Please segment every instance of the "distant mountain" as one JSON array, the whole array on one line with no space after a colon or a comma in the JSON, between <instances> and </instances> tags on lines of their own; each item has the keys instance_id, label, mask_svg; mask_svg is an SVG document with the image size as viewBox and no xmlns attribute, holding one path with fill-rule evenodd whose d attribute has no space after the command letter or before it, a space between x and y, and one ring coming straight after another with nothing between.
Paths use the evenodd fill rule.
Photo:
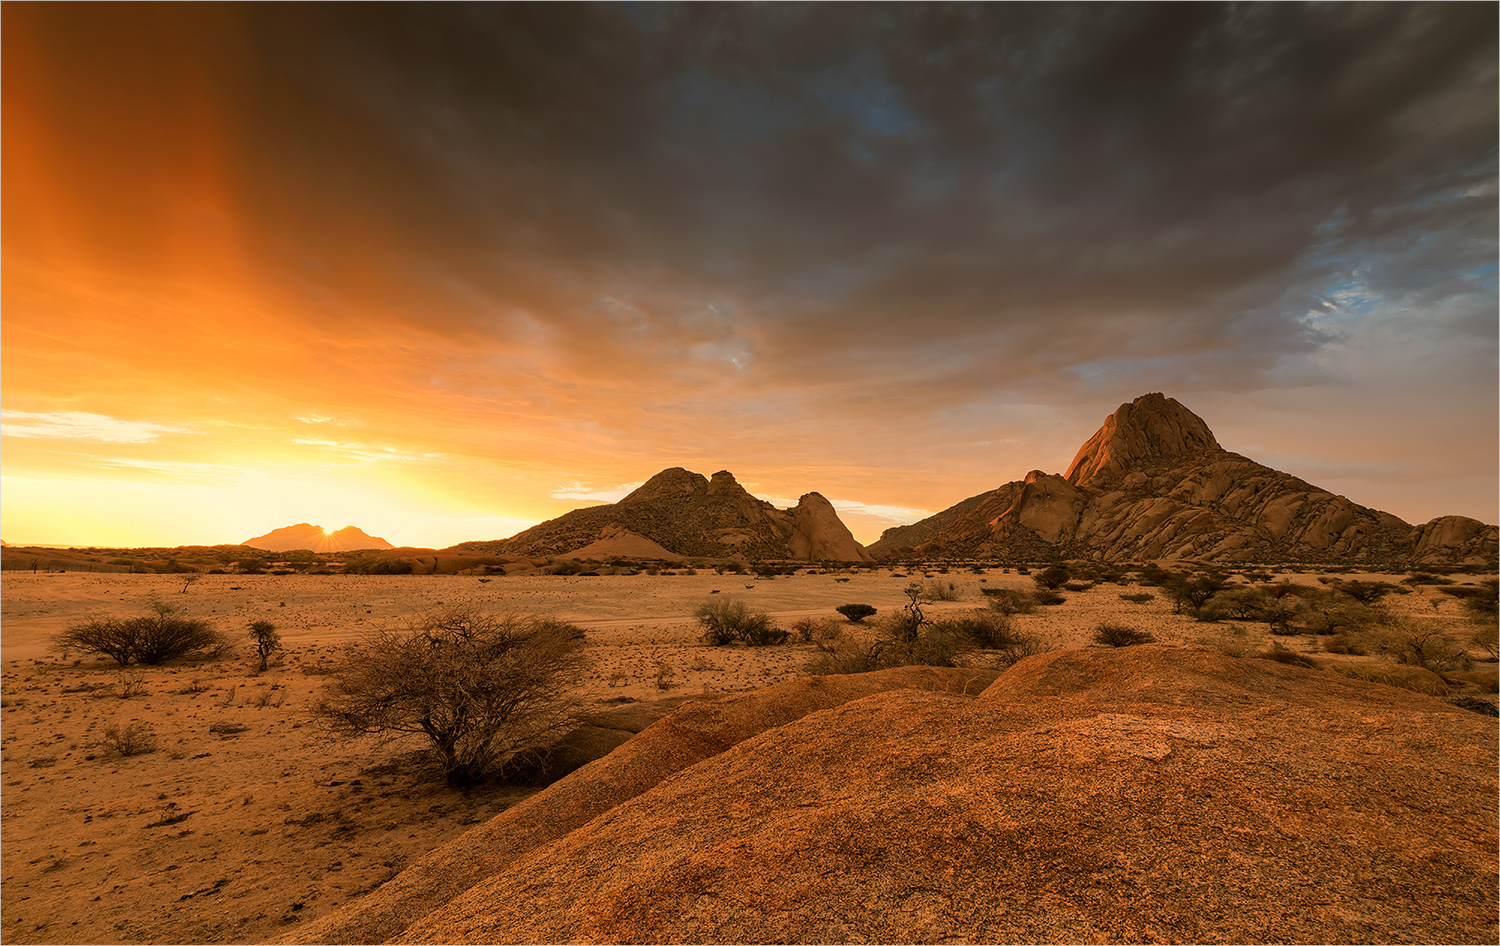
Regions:
<instances>
[{"instance_id":1,"label":"distant mountain","mask_svg":"<svg viewBox=\"0 0 1500 946\"><path fill-rule=\"evenodd\" d=\"M305 549L321 553L374 549L387 550L395 547L383 538L370 536L358 528L351 525L327 534L322 527L306 523L299 524L273 530L264 535L244 541L241 545L270 551L281 552Z\"/></svg>"},{"instance_id":2,"label":"distant mountain","mask_svg":"<svg viewBox=\"0 0 1500 946\"><path fill-rule=\"evenodd\" d=\"M1175 400L1153 392L1121 406L1080 449L1065 475L1036 471L912 525L888 529L868 550L877 557L981 556L1017 559L1088 558L1111 560L1492 562L1497 557L1497 527L1464 517L1446 516L1416 527L1391 514L1371 509L1222 448L1204 421Z\"/></svg>"},{"instance_id":3,"label":"distant mountain","mask_svg":"<svg viewBox=\"0 0 1500 946\"><path fill-rule=\"evenodd\" d=\"M461 543L452 550L528 556L563 556L607 558L611 555L658 557L736 557L751 561L772 559L850 561L871 561L869 554L853 537L827 499L814 491L803 495L796 506L784 511L746 492L728 471L721 471L708 478L681 468L672 468L659 473L617 503L577 509L503 540Z\"/></svg>"}]
</instances>

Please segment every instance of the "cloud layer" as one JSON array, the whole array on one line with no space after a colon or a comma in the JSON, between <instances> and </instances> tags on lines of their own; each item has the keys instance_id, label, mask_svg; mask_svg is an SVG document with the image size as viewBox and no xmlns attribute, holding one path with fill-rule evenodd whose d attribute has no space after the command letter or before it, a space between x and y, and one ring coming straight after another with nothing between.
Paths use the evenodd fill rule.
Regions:
<instances>
[{"instance_id":1,"label":"cloud layer","mask_svg":"<svg viewBox=\"0 0 1500 946\"><path fill-rule=\"evenodd\" d=\"M96 412L169 428L210 418L242 433L219 451L298 465L298 447L378 443L362 452L418 464L496 514L536 515L672 465L731 470L781 496L815 489L857 505L936 509L1039 467L1057 470L1118 402L1160 389L1202 414L1231 449L1368 471L1321 484L1413 519L1451 512L1496 518L1496 10L1493 5L290 5L12 6L5 10L5 399L30 413ZM338 418L362 433L312 442L295 420ZM1442 509L1395 480L1457 479Z\"/></svg>"}]
</instances>

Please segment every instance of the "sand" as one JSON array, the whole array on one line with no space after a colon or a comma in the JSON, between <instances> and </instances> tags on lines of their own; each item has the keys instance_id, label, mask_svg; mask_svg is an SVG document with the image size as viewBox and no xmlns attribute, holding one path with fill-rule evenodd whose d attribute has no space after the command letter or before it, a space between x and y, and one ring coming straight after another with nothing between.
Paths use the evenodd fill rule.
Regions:
<instances>
[{"instance_id":1,"label":"sand","mask_svg":"<svg viewBox=\"0 0 1500 946\"><path fill-rule=\"evenodd\" d=\"M600 709L626 701L742 692L799 676L815 648L803 642L761 649L703 646L691 613L713 595L737 596L789 626L800 617L836 618L834 606L859 601L888 612L905 603L901 588L923 571L830 571L770 579L730 574L479 578L471 576L205 576L190 585L171 575L6 573L0 593L0 782L4 882L0 931L8 942L256 942L275 938L387 881L409 861L536 791L500 785L450 791L413 755L417 745L329 740L308 714L339 647L374 629L399 624L426 608L468 599L496 610L556 615L586 628L593 671L578 695ZM238 641L238 653L220 660L123 670L110 662L59 658L48 650L51 636L79 619L137 614L153 594L215 624ZM1205 624L1174 614L1159 590L1103 584L1015 622L1050 648L1082 648L1103 619L1133 624L1167 643L1213 643L1250 652L1267 642L1264 626L1245 621ZM938 614L982 605L981 586L1032 587L1029 577L995 568L980 575L957 569L929 577L954 584L959 600L929 606ZM1388 600L1390 609L1446 620L1463 633L1458 600L1424 589ZM245 628L254 619L277 624L287 649L268 671L258 673ZM154 752L124 758L104 745L104 728L148 724L159 745ZM1144 605L1122 601L1121 592L1155 591ZM1290 638L1293 648L1316 648L1316 638ZM145 692L122 697L128 685Z\"/></svg>"}]
</instances>

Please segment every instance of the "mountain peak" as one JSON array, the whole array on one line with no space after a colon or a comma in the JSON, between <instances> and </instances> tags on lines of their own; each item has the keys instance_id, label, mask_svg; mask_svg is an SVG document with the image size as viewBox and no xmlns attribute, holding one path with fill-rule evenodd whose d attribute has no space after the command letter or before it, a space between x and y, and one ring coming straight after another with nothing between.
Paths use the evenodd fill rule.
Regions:
<instances>
[{"instance_id":1,"label":"mountain peak","mask_svg":"<svg viewBox=\"0 0 1500 946\"><path fill-rule=\"evenodd\" d=\"M1143 460L1173 460L1222 452L1222 448L1204 421L1177 401L1160 393L1148 393L1120 406L1082 447L1068 468L1065 478L1074 485L1085 486L1097 482L1119 478Z\"/></svg>"},{"instance_id":2,"label":"mountain peak","mask_svg":"<svg viewBox=\"0 0 1500 946\"><path fill-rule=\"evenodd\" d=\"M305 549L321 553L350 551L368 549L390 549L395 547L385 539L368 535L360 529L351 525L330 533L319 526L304 522L271 531L267 534L243 541L240 545L276 552L282 552Z\"/></svg>"},{"instance_id":3,"label":"mountain peak","mask_svg":"<svg viewBox=\"0 0 1500 946\"><path fill-rule=\"evenodd\" d=\"M705 491L709 481L700 474L678 467L671 467L653 476L620 501L625 504L657 501L678 497L688 496Z\"/></svg>"},{"instance_id":4,"label":"mountain peak","mask_svg":"<svg viewBox=\"0 0 1500 946\"><path fill-rule=\"evenodd\" d=\"M779 559L869 561L871 557L842 524L831 504L817 493L807 493L796 507L785 511L749 493L728 470L719 470L710 478L676 466L658 473L617 503L580 508L489 545L488 551L532 556L543 555L619 554L623 535L640 548L649 543L659 552L678 557L704 557L773 560Z\"/></svg>"}]
</instances>

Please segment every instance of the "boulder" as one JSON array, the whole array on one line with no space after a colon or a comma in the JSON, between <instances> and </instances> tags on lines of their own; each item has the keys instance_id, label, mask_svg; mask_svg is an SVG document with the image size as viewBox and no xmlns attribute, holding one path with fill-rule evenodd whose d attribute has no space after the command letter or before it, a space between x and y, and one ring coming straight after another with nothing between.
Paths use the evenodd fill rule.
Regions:
<instances>
[{"instance_id":1,"label":"boulder","mask_svg":"<svg viewBox=\"0 0 1500 946\"><path fill-rule=\"evenodd\" d=\"M1203 648L1148 646L1044 654L1018 663L980 693L897 688L818 706L805 691L798 712L742 716L725 703L725 716L669 717L624 747L536 797L531 823L564 785L613 792L610 807L555 808L567 823L550 827L543 841L511 811L428 859L425 870L465 871L475 856L484 867L403 913L410 925L319 927L301 933L393 936L410 942L1496 942L1496 732L1492 721L1423 695L1266 660L1230 658ZM600 767L656 733L656 758L676 758L622 792ZM365 916L389 916L383 888L372 895ZM522 853L510 845L519 833L531 837ZM334 917L359 916L359 902Z\"/></svg>"}]
</instances>

